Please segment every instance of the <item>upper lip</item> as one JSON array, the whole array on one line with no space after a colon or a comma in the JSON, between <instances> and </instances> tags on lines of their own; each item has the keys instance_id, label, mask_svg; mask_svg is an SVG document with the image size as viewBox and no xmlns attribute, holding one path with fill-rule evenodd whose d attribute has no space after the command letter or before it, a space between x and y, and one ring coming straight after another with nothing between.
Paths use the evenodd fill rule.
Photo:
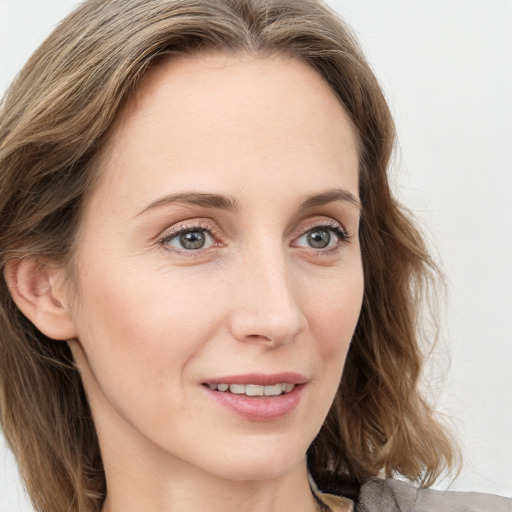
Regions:
<instances>
[{"instance_id":1,"label":"upper lip","mask_svg":"<svg viewBox=\"0 0 512 512\"><path fill-rule=\"evenodd\" d=\"M283 373L270 374L254 373L224 376L210 379L208 379L202 383L206 384L219 384L223 383L228 384L253 384L257 385L268 386L285 383L286 384L295 384L293 385L304 384L308 379L304 375L294 372L281 372Z\"/></svg>"}]
</instances>

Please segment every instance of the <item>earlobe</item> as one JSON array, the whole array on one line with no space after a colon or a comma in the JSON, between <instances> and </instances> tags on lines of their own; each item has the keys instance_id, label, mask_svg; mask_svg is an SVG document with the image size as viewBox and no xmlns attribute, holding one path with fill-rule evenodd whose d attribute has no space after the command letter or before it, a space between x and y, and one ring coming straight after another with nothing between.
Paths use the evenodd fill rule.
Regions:
<instances>
[{"instance_id":1,"label":"earlobe","mask_svg":"<svg viewBox=\"0 0 512 512\"><path fill-rule=\"evenodd\" d=\"M5 276L12 298L22 313L44 334L48 337L57 340L68 340L77 337L76 329L66 302L63 291L57 284L61 281L60 276L62 270L51 268L42 264L34 258L27 257L20 260L11 260L6 264Z\"/></svg>"}]
</instances>

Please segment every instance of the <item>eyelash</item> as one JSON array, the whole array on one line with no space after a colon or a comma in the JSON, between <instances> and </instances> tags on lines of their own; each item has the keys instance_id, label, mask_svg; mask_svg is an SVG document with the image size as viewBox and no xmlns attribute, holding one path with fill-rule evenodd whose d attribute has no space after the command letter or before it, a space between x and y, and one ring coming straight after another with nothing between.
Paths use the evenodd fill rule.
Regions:
<instances>
[{"instance_id":1,"label":"eyelash","mask_svg":"<svg viewBox=\"0 0 512 512\"><path fill-rule=\"evenodd\" d=\"M194 231L204 232L208 232L213 239L217 239L220 238L220 234L213 224L205 222L198 222L198 223L187 225L183 225L165 232L158 240L157 243L162 246L167 250L172 252L176 252L180 254L185 254L189 256L199 255L197 254L204 249L191 250L172 248L166 245L172 240L183 234ZM221 244L216 242L214 246L220 246Z\"/></svg>"},{"instance_id":2,"label":"eyelash","mask_svg":"<svg viewBox=\"0 0 512 512\"><path fill-rule=\"evenodd\" d=\"M336 222L332 221L320 221L312 223L302 230L300 235L295 237L294 241L311 231L317 229L323 229L330 232L334 232L336 237L338 238L338 243L333 247L329 249L315 249L311 247L309 248L317 254L332 254L339 250L341 246L349 242L352 236Z\"/></svg>"},{"instance_id":3,"label":"eyelash","mask_svg":"<svg viewBox=\"0 0 512 512\"><path fill-rule=\"evenodd\" d=\"M204 249L200 248L196 250L192 249L179 249L175 248L171 249L167 244L181 235L192 231L207 232L214 240L220 238L220 234L213 224L207 223L200 223L185 225L170 230L164 233L158 240L158 244L166 248L166 250L189 256L197 255L201 252L208 249ZM329 254L336 252L344 244L350 241L351 235L337 223L333 221L320 221L307 226L307 227L301 230L300 234L294 237L294 241L305 235L309 232L315 229L323 229L330 232L333 232L338 239L338 243L333 247L329 249L317 249L310 247L310 249L316 253ZM214 247L218 247L222 244L215 242Z\"/></svg>"}]
</instances>

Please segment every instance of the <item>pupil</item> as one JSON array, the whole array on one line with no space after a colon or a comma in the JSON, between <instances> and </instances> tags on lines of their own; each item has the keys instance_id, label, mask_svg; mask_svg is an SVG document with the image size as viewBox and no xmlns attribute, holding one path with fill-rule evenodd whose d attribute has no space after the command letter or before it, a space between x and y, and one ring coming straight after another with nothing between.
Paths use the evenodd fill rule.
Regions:
<instances>
[{"instance_id":1,"label":"pupil","mask_svg":"<svg viewBox=\"0 0 512 512\"><path fill-rule=\"evenodd\" d=\"M190 231L180 235L180 241L182 245L185 249L198 249L204 246L205 242L205 237L204 232L200 231Z\"/></svg>"},{"instance_id":2,"label":"pupil","mask_svg":"<svg viewBox=\"0 0 512 512\"><path fill-rule=\"evenodd\" d=\"M331 236L328 230L321 229L317 229L312 231L308 235L308 241L311 247L316 248L323 248L327 247L330 241Z\"/></svg>"}]
</instances>

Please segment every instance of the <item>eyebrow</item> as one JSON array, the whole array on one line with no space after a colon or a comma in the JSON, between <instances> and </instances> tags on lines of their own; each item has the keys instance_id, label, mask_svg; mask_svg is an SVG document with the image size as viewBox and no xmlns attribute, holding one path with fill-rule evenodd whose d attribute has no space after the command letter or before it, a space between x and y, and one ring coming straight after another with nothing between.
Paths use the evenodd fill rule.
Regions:
<instances>
[{"instance_id":1,"label":"eyebrow","mask_svg":"<svg viewBox=\"0 0 512 512\"><path fill-rule=\"evenodd\" d=\"M303 199L300 205L302 209L308 209L320 206L337 201L349 202L360 210L362 209L360 201L350 192L344 189L332 189L324 192L307 196Z\"/></svg>"},{"instance_id":2,"label":"eyebrow","mask_svg":"<svg viewBox=\"0 0 512 512\"><path fill-rule=\"evenodd\" d=\"M186 192L182 193L172 194L163 197L151 203L137 214L136 217L150 210L166 205L177 202L186 203L202 207L234 211L238 211L240 208L238 203L235 198L218 194L191 192Z\"/></svg>"},{"instance_id":3,"label":"eyebrow","mask_svg":"<svg viewBox=\"0 0 512 512\"><path fill-rule=\"evenodd\" d=\"M240 206L237 200L231 196L226 196L218 194L193 192L186 192L167 195L151 203L134 216L137 217L151 210L170 204L177 202L186 203L202 207L232 211L236 212L240 210ZM300 209L309 209L313 208L337 201L341 201L350 203L361 210L361 205L358 199L350 192L344 189L332 189L321 193L309 195L302 200L300 204Z\"/></svg>"}]
</instances>

